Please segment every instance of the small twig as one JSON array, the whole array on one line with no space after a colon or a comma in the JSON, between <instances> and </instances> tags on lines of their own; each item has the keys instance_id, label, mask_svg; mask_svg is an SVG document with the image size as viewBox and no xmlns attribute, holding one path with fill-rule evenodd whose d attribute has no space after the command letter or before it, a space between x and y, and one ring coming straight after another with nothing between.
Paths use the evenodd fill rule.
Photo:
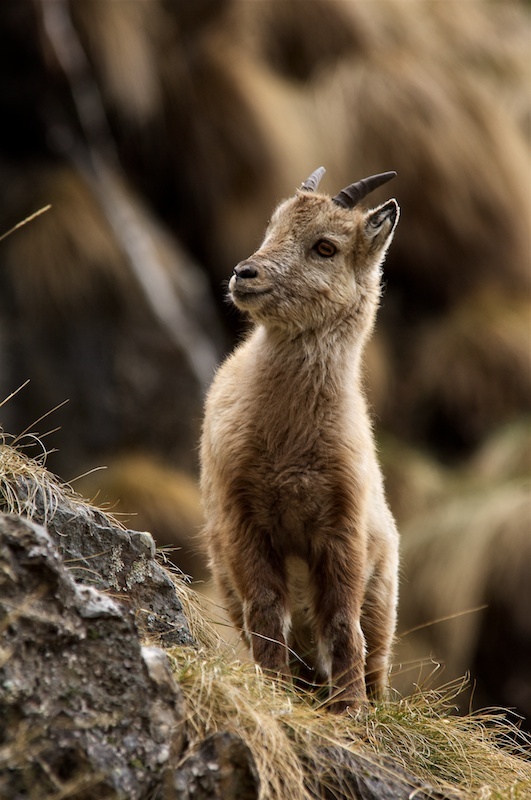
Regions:
<instances>
[{"instance_id":1,"label":"small twig","mask_svg":"<svg viewBox=\"0 0 531 800\"><path fill-rule=\"evenodd\" d=\"M18 229L25 225L53 207L49 204L48 205L40 209L29 216L23 220L19 222L9 230L0 236L0 241L10 235Z\"/></svg>"},{"instance_id":2,"label":"small twig","mask_svg":"<svg viewBox=\"0 0 531 800\"><path fill-rule=\"evenodd\" d=\"M0 408L11 399L26 386L27 386L31 379L27 379L24 383L15 390L3 400L0 403ZM7 235L9 234L4 234Z\"/></svg>"}]
</instances>

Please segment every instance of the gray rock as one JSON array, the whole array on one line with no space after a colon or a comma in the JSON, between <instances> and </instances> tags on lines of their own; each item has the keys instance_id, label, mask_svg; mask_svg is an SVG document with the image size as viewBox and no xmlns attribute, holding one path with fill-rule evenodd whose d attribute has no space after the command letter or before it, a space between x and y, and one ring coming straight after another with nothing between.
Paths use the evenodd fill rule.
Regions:
<instances>
[{"instance_id":1,"label":"gray rock","mask_svg":"<svg viewBox=\"0 0 531 800\"><path fill-rule=\"evenodd\" d=\"M183 744L184 700L173 678L164 651L155 647L141 648L133 610L92 586L77 585L65 567L51 535L37 523L10 515L0 515L0 629L2 636L0 659L0 718L3 722L0 742L4 760L0 760L0 797L18 799L74 795L77 799L125 798L139 800L160 784L160 777L173 751L180 752Z\"/></svg>"},{"instance_id":2,"label":"gray rock","mask_svg":"<svg viewBox=\"0 0 531 800\"><path fill-rule=\"evenodd\" d=\"M169 573L155 560L155 543L150 533L121 529L110 522L109 518L96 509L62 496L58 500L47 496L27 479L19 479L17 490L22 502L25 494L31 498L29 512L34 520L45 525L55 542L72 577L78 582L117 594L135 610L137 623L142 632L160 637L161 643L167 645L194 643L172 580Z\"/></svg>"},{"instance_id":3,"label":"gray rock","mask_svg":"<svg viewBox=\"0 0 531 800\"><path fill-rule=\"evenodd\" d=\"M179 770L168 772L165 777L165 800L256 800L259 796L260 782L253 757L249 748L241 737L222 731L205 739L198 750L186 758Z\"/></svg>"},{"instance_id":4,"label":"gray rock","mask_svg":"<svg viewBox=\"0 0 531 800\"><path fill-rule=\"evenodd\" d=\"M393 759L383 756L379 757L361 752L355 753L339 747L323 748L323 758L319 764L330 764L327 770L314 764L308 764L308 774L314 781L313 789L315 796L327 800L346 797L358 800L437 800L460 800L460 796L435 789L406 771Z\"/></svg>"}]
</instances>

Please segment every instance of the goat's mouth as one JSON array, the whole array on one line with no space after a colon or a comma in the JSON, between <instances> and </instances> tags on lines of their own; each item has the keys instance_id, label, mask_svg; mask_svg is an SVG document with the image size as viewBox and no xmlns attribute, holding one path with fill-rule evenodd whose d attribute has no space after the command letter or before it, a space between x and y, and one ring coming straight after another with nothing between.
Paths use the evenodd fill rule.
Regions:
<instances>
[{"instance_id":1,"label":"goat's mouth","mask_svg":"<svg viewBox=\"0 0 531 800\"><path fill-rule=\"evenodd\" d=\"M235 301L250 302L270 293L272 289L268 287L263 287L263 288L237 284L230 287L230 295Z\"/></svg>"}]
</instances>

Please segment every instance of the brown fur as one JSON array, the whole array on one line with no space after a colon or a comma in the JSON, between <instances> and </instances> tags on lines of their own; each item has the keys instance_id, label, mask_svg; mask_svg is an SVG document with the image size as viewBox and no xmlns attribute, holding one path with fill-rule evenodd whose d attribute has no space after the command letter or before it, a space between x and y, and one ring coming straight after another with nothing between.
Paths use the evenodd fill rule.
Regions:
<instances>
[{"instance_id":1,"label":"brown fur","mask_svg":"<svg viewBox=\"0 0 531 800\"><path fill-rule=\"evenodd\" d=\"M313 656L315 671L338 691L332 706L337 710L365 701L367 689L381 695L386 685L396 609L397 531L385 498L360 376L361 353L373 325L380 294L380 267L399 213L395 200L371 211L341 209L326 196L300 192L277 208L258 252L237 267L229 285L233 303L248 312L257 326L219 370L207 399L201 453L206 542L214 575L227 603L233 623L247 633L255 660L265 669L287 675L289 670L288 647L295 647L306 664ZM322 237L335 243L338 252L331 258L320 257L313 247ZM305 644L314 640L317 653L306 653ZM245 277L245 269L257 272L255 277Z\"/></svg>"}]
</instances>

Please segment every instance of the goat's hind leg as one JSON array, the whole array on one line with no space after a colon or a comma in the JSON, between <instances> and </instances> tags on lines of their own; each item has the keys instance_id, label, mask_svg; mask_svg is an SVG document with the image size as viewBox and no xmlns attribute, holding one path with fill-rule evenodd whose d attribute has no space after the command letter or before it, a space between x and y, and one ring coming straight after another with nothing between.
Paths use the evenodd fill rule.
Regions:
<instances>
[{"instance_id":1,"label":"goat's hind leg","mask_svg":"<svg viewBox=\"0 0 531 800\"><path fill-rule=\"evenodd\" d=\"M397 597L397 572L395 560L390 559L390 563L379 566L372 577L366 590L363 606L361 622L367 647L366 668L365 672L368 697L376 700L385 698L388 687L390 666L396 623Z\"/></svg>"}]
</instances>

